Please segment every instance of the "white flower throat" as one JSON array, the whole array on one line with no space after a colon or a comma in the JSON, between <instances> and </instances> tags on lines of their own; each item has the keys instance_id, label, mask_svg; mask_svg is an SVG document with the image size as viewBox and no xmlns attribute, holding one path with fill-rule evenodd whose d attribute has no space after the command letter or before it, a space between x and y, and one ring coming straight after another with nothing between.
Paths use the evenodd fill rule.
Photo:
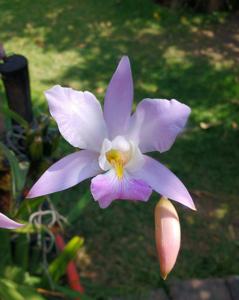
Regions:
<instances>
[{"instance_id":1,"label":"white flower throat","mask_svg":"<svg viewBox=\"0 0 239 300\"><path fill-rule=\"evenodd\" d=\"M109 139L105 139L103 142L100 156L99 157L99 164L102 170L106 171L112 169L114 169L116 175L119 180L123 178L125 170L132 171L141 167L143 160L143 156L139 149L137 145L136 145L125 137L121 136L118 136L111 141Z\"/></svg>"}]
</instances>

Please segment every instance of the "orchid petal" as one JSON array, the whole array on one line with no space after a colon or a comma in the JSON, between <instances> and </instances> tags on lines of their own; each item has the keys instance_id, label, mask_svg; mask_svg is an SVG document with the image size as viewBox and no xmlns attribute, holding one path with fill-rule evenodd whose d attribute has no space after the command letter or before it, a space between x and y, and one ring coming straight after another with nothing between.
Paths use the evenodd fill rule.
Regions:
<instances>
[{"instance_id":1,"label":"orchid petal","mask_svg":"<svg viewBox=\"0 0 239 300\"><path fill-rule=\"evenodd\" d=\"M155 151L164 152L170 149L174 142L178 134L181 133L186 123L191 110L187 105L183 104L176 100L154 99L145 99L141 101L137 107L136 111L132 117L130 123L130 127L129 131L128 136L132 139L138 144L140 149L143 153L148 152Z\"/></svg>"},{"instance_id":2,"label":"orchid petal","mask_svg":"<svg viewBox=\"0 0 239 300\"><path fill-rule=\"evenodd\" d=\"M155 208L155 237L158 256L159 257L160 267L161 274L164 280L165 280L167 276L173 268L176 262L176 261L180 247L181 239L181 234L179 218L175 208L171 202L166 198L162 197L158 203Z\"/></svg>"},{"instance_id":3,"label":"orchid petal","mask_svg":"<svg viewBox=\"0 0 239 300\"><path fill-rule=\"evenodd\" d=\"M44 92L48 101L50 112L52 116L57 122L60 132L67 141L75 147L96 151L100 150L102 142L107 136L105 123L100 103L92 93L85 91L87 92L76 91L70 88L64 88L58 85Z\"/></svg>"},{"instance_id":4,"label":"orchid petal","mask_svg":"<svg viewBox=\"0 0 239 300\"><path fill-rule=\"evenodd\" d=\"M144 156L145 159L143 167L139 171L134 173L133 176L142 180L152 187L153 191L154 190L163 196L178 202L192 209L192 210L196 210L195 206L191 197L185 186L183 184L170 170L163 165L157 161L145 155Z\"/></svg>"},{"instance_id":5,"label":"orchid petal","mask_svg":"<svg viewBox=\"0 0 239 300\"><path fill-rule=\"evenodd\" d=\"M99 175L92 179L91 184L91 192L95 200L98 201L101 208L105 208L109 206L113 200L119 199L124 200L129 200L148 201L151 194L152 190L143 180L139 180L135 179L128 175L129 174L124 173L124 176L120 181L117 177L114 170L111 170L104 174Z\"/></svg>"},{"instance_id":6,"label":"orchid petal","mask_svg":"<svg viewBox=\"0 0 239 300\"><path fill-rule=\"evenodd\" d=\"M13 229L19 228L20 227L24 225L19 223L18 223L12 220L6 216L4 214L0 213L0 228Z\"/></svg>"},{"instance_id":7,"label":"orchid petal","mask_svg":"<svg viewBox=\"0 0 239 300\"><path fill-rule=\"evenodd\" d=\"M132 107L133 95L133 82L129 58L127 56L123 56L108 86L105 98L104 107L104 117L108 128L109 136L112 140L115 136L124 134L125 131L128 125Z\"/></svg>"},{"instance_id":8,"label":"orchid petal","mask_svg":"<svg viewBox=\"0 0 239 300\"><path fill-rule=\"evenodd\" d=\"M32 198L41 196L59 191L64 190L71 187L88 178L92 177L101 172L98 163L98 157L97 153L86 150L82 150L69 155L68 155L57 162L50 167L40 178L34 185L27 196L27 198Z\"/></svg>"}]
</instances>

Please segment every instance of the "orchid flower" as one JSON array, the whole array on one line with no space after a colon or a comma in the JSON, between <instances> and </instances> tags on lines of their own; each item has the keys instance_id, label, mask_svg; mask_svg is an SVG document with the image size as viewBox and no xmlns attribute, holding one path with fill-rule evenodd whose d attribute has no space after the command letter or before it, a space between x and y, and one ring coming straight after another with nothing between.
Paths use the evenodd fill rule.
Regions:
<instances>
[{"instance_id":1,"label":"orchid flower","mask_svg":"<svg viewBox=\"0 0 239 300\"><path fill-rule=\"evenodd\" d=\"M19 228L20 227L24 225L19 223L18 223L12 220L6 216L4 214L0 213L0 228L13 229Z\"/></svg>"},{"instance_id":2,"label":"orchid flower","mask_svg":"<svg viewBox=\"0 0 239 300\"><path fill-rule=\"evenodd\" d=\"M71 145L82 150L66 156L51 166L40 178L31 189L27 197L32 198L64 190L73 186L88 178L93 177L91 181L91 192L94 198L99 204L101 208L106 208L115 200L130 200L147 201L153 190L192 209L196 209L189 193L181 181L168 169L164 165L144 154L153 151L158 151L162 153L170 149L178 134L182 132L191 110L188 106L176 100L154 99L144 99L138 105L135 112L131 115L133 96L133 83L129 58L123 55L106 91L103 112L99 102L93 94L87 91L77 91L57 85L45 92L51 115L56 120L60 133Z\"/></svg>"}]
</instances>

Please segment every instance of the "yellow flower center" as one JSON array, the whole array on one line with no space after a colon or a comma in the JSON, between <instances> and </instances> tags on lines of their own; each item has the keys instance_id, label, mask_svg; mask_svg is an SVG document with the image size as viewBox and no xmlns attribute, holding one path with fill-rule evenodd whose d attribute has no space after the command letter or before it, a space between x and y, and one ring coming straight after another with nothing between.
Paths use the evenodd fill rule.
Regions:
<instances>
[{"instance_id":1,"label":"yellow flower center","mask_svg":"<svg viewBox=\"0 0 239 300\"><path fill-rule=\"evenodd\" d=\"M123 152L115 149L109 150L111 151L106 152L106 157L109 163L114 167L116 174L120 180L121 178L122 180L124 169L124 165L128 162L130 158L130 154L128 150L128 152Z\"/></svg>"}]
</instances>

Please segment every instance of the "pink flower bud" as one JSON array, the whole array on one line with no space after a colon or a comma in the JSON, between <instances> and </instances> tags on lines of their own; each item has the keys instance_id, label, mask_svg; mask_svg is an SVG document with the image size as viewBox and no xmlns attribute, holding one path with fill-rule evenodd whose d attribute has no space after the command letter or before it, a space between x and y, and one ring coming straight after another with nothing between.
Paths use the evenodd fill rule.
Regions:
<instances>
[{"instance_id":1,"label":"pink flower bud","mask_svg":"<svg viewBox=\"0 0 239 300\"><path fill-rule=\"evenodd\" d=\"M178 254L180 247L181 236L180 229L180 224L178 215L172 203L166 198L162 197L158 203L155 208L155 235L157 252L159 260L160 266L161 277L165 280L170 272L173 268L175 264Z\"/></svg>"}]
</instances>

